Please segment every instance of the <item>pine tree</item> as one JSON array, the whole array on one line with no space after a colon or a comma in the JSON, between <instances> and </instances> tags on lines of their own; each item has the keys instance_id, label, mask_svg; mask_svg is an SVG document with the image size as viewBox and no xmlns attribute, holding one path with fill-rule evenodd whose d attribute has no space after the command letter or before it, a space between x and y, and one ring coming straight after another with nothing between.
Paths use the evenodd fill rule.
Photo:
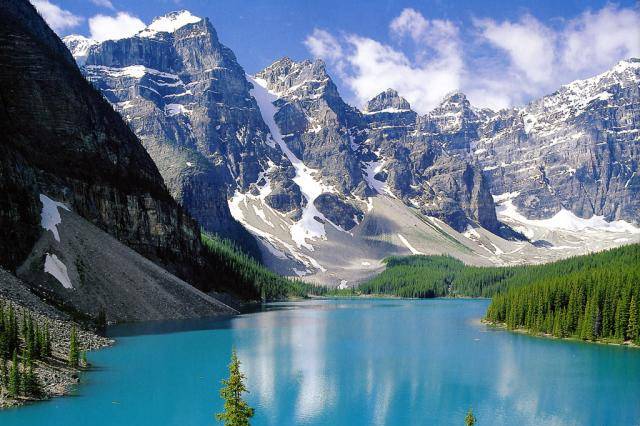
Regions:
<instances>
[{"instance_id":1,"label":"pine tree","mask_svg":"<svg viewBox=\"0 0 640 426\"><path fill-rule=\"evenodd\" d=\"M49 357L53 356L52 355L51 343L50 336L49 325L47 322L45 326L44 339L44 356Z\"/></svg>"},{"instance_id":2,"label":"pine tree","mask_svg":"<svg viewBox=\"0 0 640 426\"><path fill-rule=\"evenodd\" d=\"M0 358L0 380L2 384L2 386L8 389L9 381L9 377L6 364L6 360L4 356L3 356L1 357Z\"/></svg>"},{"instance_id":3,"label":"pine tree","mask_svg":"<svg viewBox=\"0 0 640 426\"><path fill-rule=\"evenodd\" d=\"M224 411L216 415L216 419L222 422L226 426L249 426L249 420L254 414L254 409L250 407L242 398L242 394L248 391L244 383L245 376L240 369L240 362L237 357L235 349L233 350L229 367L229 378L222 381L223 387L220 391L221 398L225 401L224 406Z\"/></svg>"},{"instance_id":4,"label":"pine tree","mask_svg":"<svg viewBox=\"0 0 640 426\"><path fill-rule=\"evenodd\" d=\"M29 363L27 368L23 375L24 389L24 395L32 397L36 397L40 396L41 392L41 388L40 383L36 374L35 373L32 363Z\"/></svg>"},{"instance_id":5,"label":"pine tree","mask_svg":"<svg viewBox=\"0 0 640 426\"><path fill-rule=\"evenodd\" d=\"M472 426L476 424L476 419L473 413L471 408L470 407L465 418L465 425L468 426Z\"/></svg>"},{"instance_id":6,"label":"pine tree","mask_svg":"<svg viewBox=\"0 0 640 426\"><path fill-rule=\"evenodd\" d=\"M629 309L629 320L627 330L627 335L628 339L632 341L637 343L640 338L640 333L638 321L638 307L634 296L632 296Z\"/></svg>"},{"instance_id":7,"label":"pine tree","mask_svg":"<svg viewBox=\"0 0 640 426\"><path fill-rule=\"evenodd\" d=\"M74 368L78 366L79 358L79 352L77 338L77 330L74 324L71 331L69 348L68 361L69 366L74 367Z\"/></svg>"},{"instance_id":8,"label":"pine tree","mask_svg":"<svg viewBox=\"0 0 640 426\"><path fill-rule=\"evenodd\" d=\"M19 395L21 378L20 380L20 374L17 355L17 351L15 349L13 355L12 364L9 376L9 382L8 387L9 395L15 398Z\"/></svg>"}]
</instances>

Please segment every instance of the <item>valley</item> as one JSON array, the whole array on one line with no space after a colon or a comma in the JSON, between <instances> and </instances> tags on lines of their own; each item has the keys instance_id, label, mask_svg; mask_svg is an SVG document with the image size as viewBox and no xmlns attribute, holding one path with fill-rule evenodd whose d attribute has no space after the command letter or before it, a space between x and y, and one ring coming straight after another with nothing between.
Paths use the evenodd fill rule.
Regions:
<instances>
[{"instance_id":1,"label":"valley","mask_svg":"<svg viewBox=\"0 0 640 426\"><path fill-rule=\"evenodd\" d=\"M640 363L640 49L603 49L611 57L589 68L591 74L564 71L575 78L537 80L535 69L490 90L469 84L466 70L455 90L442 93L419 63L457 49L455 42L443 50L436 43L471 35L448 20L426 20L416 9L405 8L389 24L389 45L344 32L339 37L315 27L303 42L309 58L296 54L291 41L246 57L245 40L214 12L211 5L169 12L144 2L146 23L107 0L68 7L110 10L84 19L47 0L3 0L0 8L0 346L0 424L207 424L212 412L230 409L212 398L231 352L239 358L256 424L421 424L425 417L443 425L477 417L484 424L633 424L640 415L636 404ZM597 14L626 13L627 20L640 22L638 11L607 4ZM487 101L508 89L516 93L507 106L487 108ZM480 81L495 64L470 54ZM416 43L415 57L394 51L403 37ZM378 79L410 70L416 75L388 79L397 85L380 90ZM473 31L488 31L491 22L472 18ZM376 56L385 53L400 69ZM425 87L407 89L421 78ZM558 35L555 44L575 39ZM522 66L514 62L503 77ZM555 69L565 57L545 66ZM375 68L375 78L360 79Z\"/></svg>"}]
</instances>

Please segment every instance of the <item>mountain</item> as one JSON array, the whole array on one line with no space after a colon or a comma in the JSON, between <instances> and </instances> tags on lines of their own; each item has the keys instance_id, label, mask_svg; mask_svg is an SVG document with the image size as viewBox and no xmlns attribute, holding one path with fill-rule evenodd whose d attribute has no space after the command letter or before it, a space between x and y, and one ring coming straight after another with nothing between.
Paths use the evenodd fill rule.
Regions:
<instances>
[{"instance_id":1,"label":"mountain","mask_svg":"<svg viewBox=\"0 0 640 426\"><path fill-rule=\"evenodd\" d=\"M494 194L512 193L512 204L528 218L539 219L548 218L564 210L584 218L602 216L606 221L623 220L636 224L640 223L640 178L637 173L640 156L640 59L631 59L620 62L609 71L589 79L576 81L564 86L554 93L532 102L523 108L503 111L483 121L476 137L469 140L474 155L483 166Z\"/></svg>"},{"instance_id":2,"label":"mountain","mask_svg":"<svg viewBox=\"0 0 640 426\"><path fill-rule=\"evenodd\" d=\"M185 10L157 18L146 28L133 37L99 43L88 41L80 36L68 36L64 40L82 65L88 80L102 92L138 136L158 168L173 197L208 231L238 241L250 252L258 252L255 240L231 217L226 197L237 188L245 191L268 166L269 161L279 162L281 155L266 142L268 131L249 92L251 87L232 51L220 43L215 30L207 19L200 19Z\"/></svg>"},{"instance_id":3,"label":"mountain","mask_svg":"<svg viewBox=\"0 0 640 426\"><path fill-rule=\"evenodd\" d=\"M421 116L392 88L378 94L360 110L345 103L322 61L280 59L251 77L244 74L230 50L219 43L210 22L181 10L156 19L148 28L128 39L96 43L71 36L65 39L85 74L124 117L155 160L173 195L211 230L223 232L213 224L232 216L257 238L264 263L277 272L329 284L352 285L381 269L386 256L414 253L451 254L470 264L513 264L542 262L640 240L636 204L637 150L633 132L637 130L638 72L615 69L588 84L577 82L523 108L499 111L474 108L462 92L450 93L435 110ZM200 170L216 170L216 176L198 178L209 190L201 192L186 182L196 163ZM211 71L208 57L216 57L225 71ZM561 137L567 138L578 150L562 151ZM559 111L565 104L572 112L564 117ZM574 130L590 135L576 139ZM572 166L561 166L570 158Z\"/></svg>"},{"instance_id":4,"label":"mountain","mask_svg":"<svg viewBox=\"0 0 640 426\"><path fill-rule=\"evenodd\" d=\"M110 105L83 77L66 47L27 1L8 1L0 9L0 92L0 121L4 134L0 150L0 266L15 273L43 298L80 314L94 317L103 309L109 319L148 319L210 315L235 312L225 305L199 292L184 281L207 289L212 287L211 278L216 266L208 263L200 238L199 226L170 195L154 162L134 134Z\"/></svg>"}]
</instances>

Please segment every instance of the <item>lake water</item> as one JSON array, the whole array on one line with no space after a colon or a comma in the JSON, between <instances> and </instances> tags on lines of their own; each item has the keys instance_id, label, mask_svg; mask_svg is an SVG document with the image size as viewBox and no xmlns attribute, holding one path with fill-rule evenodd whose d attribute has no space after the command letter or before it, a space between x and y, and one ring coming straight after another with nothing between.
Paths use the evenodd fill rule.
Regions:
<instances>
[{"instance_id":1,"label":"lake water","mask_svg":"<svg viewBox=\"0 0 640 426\"><path fill-rule=\"evenodd\" d=\"M250 390L248 401L256 410L253 425L423 425L428 424L463 425L466 411L471 405L480 425L640 425L640 350L537 338L488 328L479 322L488 304L488 300L324 300L270 305L265 312L247 314L226 320L146 324L114 328L111 332L118 337L116 346L89 354L89 360L99 368L84 375L75 395L0 413L0 425L156 425L215 425L213 415L223 407L218 395L220 380L226 376L231 347L236 347Z\"/></svg>"}]
</instances>

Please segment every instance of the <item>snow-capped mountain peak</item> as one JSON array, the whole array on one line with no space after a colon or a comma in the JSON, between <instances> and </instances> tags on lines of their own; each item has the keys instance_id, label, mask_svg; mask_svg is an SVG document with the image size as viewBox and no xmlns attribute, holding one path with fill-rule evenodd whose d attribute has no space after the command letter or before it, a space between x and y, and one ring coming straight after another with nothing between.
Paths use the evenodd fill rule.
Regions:
<instances>
[{"instance_id":1,"label":"snow-capped mountain peak","mask_svg":"<svg viewBox=\"0 0 640 426\"><path fill-rule=\"evenodd\" d=\"M187 10L169 12L168 14L155 18L150 25L149 25L137 35L141 37L152 37L159 32L166 32L171 33L187 25L199 22L203 19L196 16Z\"/></svg>"},{"instance_id":2,"label":"snow-capped mountain peak","mask_svg":"<svg viewBox=\"0 0 640 426\"><path fill-rule=\"evenodd\" d=\"M85 63L90 48L99 43L94 40L78 34L73 34L67 36L63 38L63 41L70 51L80 67Z\"/></svg>"}]
</instances>

